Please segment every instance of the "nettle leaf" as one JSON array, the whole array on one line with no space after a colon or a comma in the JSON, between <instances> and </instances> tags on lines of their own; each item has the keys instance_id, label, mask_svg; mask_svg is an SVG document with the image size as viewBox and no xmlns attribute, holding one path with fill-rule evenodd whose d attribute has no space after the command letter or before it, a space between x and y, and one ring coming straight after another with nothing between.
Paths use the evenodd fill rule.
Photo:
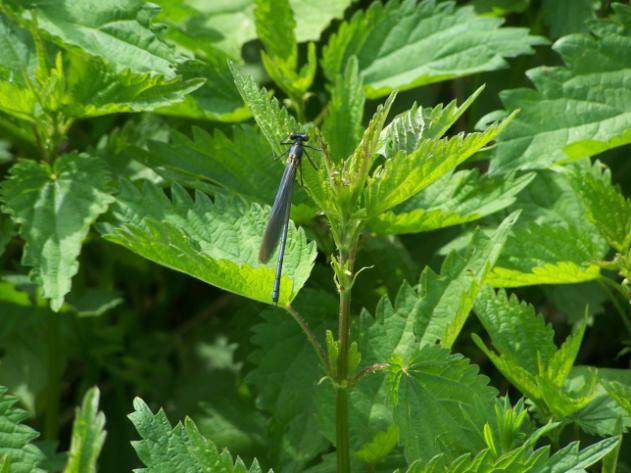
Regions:
<instances>
[{"instance_id":1,"label":"nettle leaf","mask_svg":"<svg viewBox=\"0 0 631 473\"><path fill-rule=\"evenodd\" d=\"M36 431L22 423L28 416L27 412L15 406L17 402L16 398L8 394L7 389L0 385L0 455L6 458L10 464L10 473L44 473L44 470L37 467L44 461L45 456L41 450L30 442L39 436Z\"/></svg>"},{"instance_id":2,"label":"nettle leaf","mask_svg":"<svg viewBox=\"0 0 631 473\"><path fill-rule=\"evenodd\" d=\"M532 306L519 300L515 295L508 296L504 290L500 290L497 294L490 288L486 287L481 292L474 305L474 311L492 340L494 346L502 356L508 358L519 365L528 372L537 373L540 364L547 365L556 351L556 346L554 342L554 330Z\"/></svg>"},{"instance_id":3,"label":"nettle leaf","mask_svg":"<svg viewBox=\"0 0 631 473\"><path fill-rule=\"evenodd\" d=\"M99 60L72 55L67 73L66 93L62 100L62 109L67 116L78 118L92 117L115 113L150 111L184 100L185 96L198 88L204 83L204 79L194 79L183 81L178 78L168 79L148 73L140 74L127 69L117 72L114 67Z\"/></svg>"},{"instance_id":4,"label":"nettle leaf","mask_svg":"<svg viewBox=\"0 0 631 473\"><path fill-rule=\"evenodd\" d=\"M616 437L611 437L595 443L579 451L579 441L573 442L558 451L546 462L545 468L540 471L545 472L557 472L580 471L598 462L610 452L618 447L621 439Z\"/></svg>"},{"instance_id":5,"label":"nettle leaf","mask_svg":"<svg viewBox=\"0 0 631 473\"><path fill-rule=\"evenodd\" d=\"M175 77L175 67L185 59L176 53L174 49L162 41L153 30L151 19L157 12L156 7L141 0L90 0L79 2L68 0L61 0L52 2L8 0L17 10L21 11L25 23L30 22L36 16L38 29L47 33L51 39L66 47L76 48L85 53L103 58L123 70L128 69L136 72L163 75L168 78Z\"/></svg>"},{"instance_id":6,"label":"nettle leaf","mask_svg":"<svg viewBox=\"0 0 631 473\"><path fill-rule=\"evenodd\" d=\"M130 151L133 158L150 167L168 180L201 190L207 189L217 192L226 191L243 197L249 201L268 203L272 201L282 173L282 167L272 159L272 151L264 137L252 126L242 125L234 129L231 137L216 129L212 134L199 127L192 127L192 138L176 131L170 131L170 142L154 140L148 141L146 149L135 147ZM302 193L296 200L305 200L306 196Z\"/></svg>"},{"instance_id":7,"label":"nettle leaf","mask_svg":"<svg viewBox=\"0 0 631 473\"><path fill-rule=\"evenodd\" d=\"M32 280L41 286L44 297L51 299L52 310L58 310L63 303L65 295L70 291L72 277L78 272L78 258L82 243L94 221L105 211L113 200L110 174L105 162L98 158L84 154L68 154L57 158L53 165L27 160L18 161L10 170L10 176L0 188L5 209L20 227L19 234L26 243L21 263L33 268L30 275Z\"/></svg>"},{"instance_id":8,"label":"nettle leaf","mask_svg":"<svg viewBox=\"0 0 631 473\"><path fill-rule=\"evenodd\" d=\"M597 161L592 168L582 169L577 168L569 175L575 190L581 197L586 208L586 216L595 226L608 243L620 253L624 253L631 244L631 200L625 198L619 189L611 183L611 172L601 163Z\"/></svg>"},{"instance_id":9,"label":"nettle leaf","mask_svg":"<svg viewBox=\"0 0 631 473\"><path fill-rule=\"evenodd\" d=\"M484 284L486 276L496 260L516 215L513 215L504 222L490 240L480 233L466 255L451 254L445 261L439 275L428 269L423 272L418 285L412 287L404 282L392 304L386 295L378 302L374 318L366 311L362 311L355 331L358 335L359 350L362 355L362 368L387 362L392 355L407 358L420 346L432 346L439 342L446 347L452 346L468 316L479 290ZM387 392L384 375L374 374L362 379L350 392L350 404L352 413L349 417L352 447L359 450L381 432L386 431L393 422L391 411L386 402ZM318 417L324 433L332 442L335 438L334 391L330 385L324 383L318 387Z\"/></svg>"},{"instance_id":10,"label":"nettle leaf","mask_svg":"<svg viewBox=\"0 0 631 473\"><path fill-rule=\"evenodd\" d=\"M265 51L261 51L261 58L264 66L271 79L294 100L303 101L302 95L310 88L313 81L317 66L315 43L309 43L306 64L298 71L298 48L294 31L296 24L289 0L255 0L255 20L258 37L265 47Z\"/></svg>"},{"instance_id":11,"label":"nettle leaf","mask_svg":"<svg viewBox=\"0 0 631 473\"><path fill-rule=\"evenodd\" d=\"M259 88L253 78L242 74L236 65L230 63L230 68L234 77L235 83L244 101L248 106L261 131L272 148L273 152L277 155L281 155L285 150L280 143L286 140L292 132L301 131L302 128L295 119L278 101L276 98L272 98L265 88Z\"/></svg>"},{"instance_id":12,"label":"nettle leaf","mask_svg":"<svg viewBox=\"0 0 631 473\"><path fill-rule=\"evenodd\" d=\"M464 170L443 176L419 193L390 211L385 212L370 220L370 230L380 234L400 234L424 232L477 220L508 207L514 203L517 195L533 180L535 174L525 174L517 178L513 175L499 176L479 175L478 170Z\"/></svg>"},{"instance_id":13,"label":"nettle leaf","mask_svg":"<svg viewBox=\"0 0 631 473\"><path fill-rule=\"evenodd\" d=\"M269 211L255 204L249 207L236 197L219 195L212 202L206 194L196 191L194 200L180 185L173 186L170 199L155 185L147 183L142 192L126 181L121 181L121 191L113 208L115 221L101 229L104 237L154 262L184 273L221 288L262 302L271 303L271 289L274 283L276 258L272 257L267 265L261 265L258 258L258 251ZM303 231L290 224L282 277L279 304L286 305L293 300L306 281L312 269L317 251L314 243L308 243Z\"/></svg>"},{"instance_id":14,"label":"nettle leaf","mask_svg":"<svg viewBox=\"0 0 631 473\"><path fill-rule=\"evenodd\" d=\"M227 56L219 51L207 51L202 61L188 61L178 67L178 73L184 77L186 83L197 80L201 77L206 79L203 85L184 97L182 101L156 110L161 114L178 116L193 119L215 120L225 122L237 122L247 118L251 115L244 105L240 95L235 86L227 61Z\"/></svg>"},{"instance_id":15,"label":"nettle leaf","mask_svg":"<svg viewBox=\"0 0 631 473\"><path fill-rule=\"evenodd\" d=\"M477 13L489 13L498 16L503 16L509 13L513 13L515 12L520 13L527 9L530 3L530 0L473 0L472 3Z\"/></svg>"},{"instance_id":16,"label":"nettle leaf","mask_svg":"<svg viewBox=\"0 0 631 473\"><path fill-rule=\"evenodd\" d=\"M600 269L596 262L604 257L609 247L594 225L584 218L585 209L567 177L563 172L539 172L537 178L523 191L518 195L516 203L511 207L522 209L524 213L507 241L505 249L489 278L489 282L496 287L514 287L538 284L552 284L575 283L589 281L599 277Z\"/></svg>"},{"instance_id":17,"label":"nettle leaf","mask_svg":"<svg viewBox=\"0 0 631 473\"><path fill-rule=\"evenodd\" d=\"M583 417L583 422L587 425L586 415L578 413L600 395L596 388L597 379L595 373L586 373L581 383L568 379L579 350L585 329L585 323L580 324L574 333L569 335L558 350L554 342L554 332L545 322L542 316L536 314L532 306L522 303L514 296L508 298L504 290L497 294L490 288L486 288L480 295L475 304L475 312L489 334L498 354L490 350L476 334L473 338L476 344L491 360L502 374L527 397L536 403L546 415L553 414L558 418L566 418L571 421ZM580 389L571 389L572 384L581 386Z\"/></svg>"},{"instance_id":18,"label":"nettle leaf","mask_svg":"<svg viewBox=\"0 0 631 473\"><path fill-rule=\"evenodd\" d=\"M496 137L512 119L512 115L502 122L491 126L485 131L481 133L460 134L448 139L422 139L416 149L408 154L404 150L398 153L376 169L370 178L365 193L366 205L370 216L375 217L412 197L466 160Z\"/></svg>"},{"instance_id":19,"label":"nettle leaf","mask_svg":"<svg viewBox=\"0 0 631 473\"><path fill-rule=\"evenodd\" d=\"M198 20L202 18L205 32L212 31L216 32L213 37L208 37L208 42L234 59L239 59L241 55L241 48L246 42L256 39L256 32L254 20L254 8L255 0L241 0L226 3L216 2L195 2L196 11L187 5L188 13L181 21ZM310 0L290 0L296 23L296 38L298 42L318 40L321 33L334 18L342 18L345 10L354 0L324 0L314 3ZM168 5L173 0L161 0L155 3L162 5ZM183 14L178 1L179 13Z\"/></svg>"},{"instance_id":20,"label":"nettle leaf","mask_svg":"<svg viewBox=\"0 0 631 473\"><path fill-rule=\"evenodd\" d=\"M280 448L279 457L279 464L287 468L290 463L301 472L306 463L329 446L320 431L315 415L318 404L315 394L315 386L325 373L312 346L305 342L304 333L299 326L287 313L276 310L262 312L263 322L253 327L253 343L258 347L251 356L251 361L257 366L246 376L246 381L254 384L258 389L259 396L257 402L259 406L272 414L277 428L285 439ZM307 290L296 300L295 309L304 317L314 334L323 335L327 329L332 327L337 305L335 299L326 293Z\"/></svg>"},{"instance_id":21,"label":"nettle leaf","mask_svg":"<svg viewBox=\"0 0 631 473\"><path fill-rule=\"evenodd\" d=\"M96 473L97 469L97 461L105 440L106 434L104 430L105 420L104 414L98 410L99 399L100 395L98 388L94 387L86 392L82 402L81 408L76 410L76 414L73 426L72 436L68 462L63 473Z\"/></svg>"},{"instance_id":22,"label":"nettle leaf","mask_svg":"<svg viewBox=\"0 0 631 473\"><path fill-rule=\"evenodd\" d=\"M28 31L22 29L0 12L0 110L18 118L26 120L32 120L33 111L37 102L37 97L29 85L37 64L37 56L32 38Z\"/></svg>"},{"instance_id":23,"label":"nettle leaf","mask_svg":"<svg viewBox=\"0 0 631 473\"><path fill-rule=\"evenodd\" d=\"M140 469L135 471L146 473L168 473L183 471L199 473L219 471L227 473L262 473L261 468L255 459L249 469L238 456L235 461L227 450L220 452L212 442L201 434L193 421L188 418L184 419L184 424L179 423L173 428L162 409L154 415L144 401L139 398L134 398L134 412L128 415L142 439L131 443L146 468Z\"/></svg>"},{"instance_id":24,"label":"nettle leaf","mask_svg":"<svg viewBox=\"0 0 631 473\"><path fill-rule=\"evenodd\" d=\"M409 463L419 459L426 461L441 453L451 460L464 453L477 451L485 447L483 428L486 423L494 420L494 408L497 391L488 384L488 377L478 374L478 368L461 355L450 354L446 349L433 345L428 345L415 351L410 358L394 360L388 374L390 391L394 404L394 416L396 424L400 430L400 440L404 447L406 458Z\"/></svg>"},{"instance_id":25,"label":"nettle leaf","mask_svg":"<svg viewBox=\"0 0 631 473\"><path fill-rule=\"evenodd\" d=\"M622 408L626 410L628 416L631 416L631 386L629 386L617 381L612 381L602 380L601 382L603 386L607 392Z\"/></svg>"},{"instance_id":26,"label":"nettle leaf","mask_svg":"<svg viewBox=\"0 0 631 473\"><path fill-rule=\"evenodd\" d=\"M521 109L521 113L499 138L495 154L491 162L491 171L500 173L516 169L540 169L565 161L594 155L609 149L631 142L631 93L625 85L631 73L631 57L627 53L631 47L631 37L610 31L599 37L596 30L590 34L577 34L564 37L554 44L553 49L560 54L566 66L534 68L526 73L536 88L504 91L499 94L507 110Z\"/></svg>"},{"instance_id":27,"label":"nettle leaf","mask_svg":"<svg viewBox=\"0 0 631 473\"><path fill-rule=\"evenodd\" d=\"M545 24L549 27L552 37L556 38L573 33L583 32L587 30L586 20L592 18L596 18L596 14L601 5L601 0L544 0L542 8Z\"/></svg>"},{"instance_id":28,"label":"nettle leaf","mask_svg":"<svg viewBox=\"0 0 631 473\"><path fill-rule=\"evenodd\" d=\"M529 36L526 28L500 27L503 20L488 16L477 16L472 7L456 8L455 2L443 2L437 4L435 0L396 0L386 4L376 1L365 11L357 12L350 21L342 24L337 33L332 36L324 50L323 67L326 76L332 83L351 57L356 55L367 96L373 98L384 96L394 89L403 90L431 83L501 68L508 66L504 58L533 53L532 46L546 43L542 38Z\"/></svg>"},{"instance_id":29,"label":"nettle leaf","mask_svg":"<svg viewBox=\"0 0 631 473\"><path fill-rule=\"evenodd\" d=\"M421 144L422 139L440 139L447 131L463 114L477 98L484 89L482 85L458 107L456 99L446 105L440 104L434 107L424 107L414 104L411 109L396 116L381 132L380 139L383 148L381 153L387 158L393 158L400 150L410 154Z\"/></svg>"},{"instance_id":30,"label":"nettle leaf","mask_svg":"<svg viewBox=\"0 0 631 473\"><path fill-rule=\"evenodd\" d=\"M242 125L234 128L231 138L218 129L211 134L201 128L193 127L192 138L172 130L170 144L159 141L148 141L147 150L134 147L133 154L134 158L149 166L170 181L202 190L210 187L215 192L225 192L241 196L248 201L266 204L273 202L283 171L280 161L272 159L272 151L267 141L253 126ZM299 222L306 222L315 215L316 210L301 186L295 186L292 201L292 218Z\"/></svg>"},{"instance_id":31,"label":"nettle leaf","mask_svg":"<svg viewBox=\"0 0 631 473\"><path fill-rule=\"evenodd\" d=\"M362 137L362 123L364 111L365 97L363 91L361 79L358 74L357 61L353 56L347 63L344 74L338 75L331 89L331 99L328 106L329 108L322 127L322 135L329 148L332 159L336 162L346 158L352 153Z\"/></svg>"}]
</instances>

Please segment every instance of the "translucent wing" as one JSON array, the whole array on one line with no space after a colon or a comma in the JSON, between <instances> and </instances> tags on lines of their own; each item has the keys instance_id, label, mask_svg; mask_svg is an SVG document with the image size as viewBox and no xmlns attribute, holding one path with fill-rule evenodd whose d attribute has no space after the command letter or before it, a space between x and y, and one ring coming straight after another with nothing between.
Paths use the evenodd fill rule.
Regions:
<instances>
[{"instance_id":1,"label":"translucent wing","mask_svg":"<svg viewBox=\"0 0 631 473\"><path fill-rule=\"evenodd\" d=\"M298 161L290 155L289 159L281 180L273 205L270 218L267 225L261 245L259 254L259 258L262 263L266 263L270 258L278 243L283 226L289 218L291 203L291 196L298 165Z\"/></svg>"}]
</instances>

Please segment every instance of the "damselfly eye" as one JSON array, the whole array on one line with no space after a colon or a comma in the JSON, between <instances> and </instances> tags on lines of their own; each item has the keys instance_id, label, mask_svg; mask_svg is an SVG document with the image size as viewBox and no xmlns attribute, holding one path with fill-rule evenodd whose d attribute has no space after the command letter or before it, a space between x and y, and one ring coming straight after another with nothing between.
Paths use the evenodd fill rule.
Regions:
<instances>
[{"instance_id":1,"label":"damselfly eye","mask_svg":"<svg viewBox=\"0 0 631 473\"><path fill-rule=\"evenodd\" d=\"M306 133L295 133L295 132L290 135L290 139L293 140L298 140L306 142L310 139Z\"/></svg>"}]
</instances>

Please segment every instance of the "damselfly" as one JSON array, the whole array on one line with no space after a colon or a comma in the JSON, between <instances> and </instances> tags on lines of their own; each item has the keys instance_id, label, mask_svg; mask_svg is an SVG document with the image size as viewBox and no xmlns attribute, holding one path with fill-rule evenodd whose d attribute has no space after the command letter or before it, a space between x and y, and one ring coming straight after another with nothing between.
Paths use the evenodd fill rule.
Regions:
<instances>
[{"instance_id":1,"label":"damselfly","mask_svg":"<svg viewBox=\"0 0 631 473\"><path fill-rule=\"evenodd\" d=\"M272 299L273 303L277 304L279 297L281 275L287 235L291 204L293 187L298 167L300 167L303 153L310 159L304 148L318 149L305 145L309 138L307 134L294 132L289 136L292 141L280 143L286 145L290 145L286 166L272 207L271 215L266 227L259 254L259 258L262 263L268 262L280 239L280 245Z\"/></svg>"}]
</instances>

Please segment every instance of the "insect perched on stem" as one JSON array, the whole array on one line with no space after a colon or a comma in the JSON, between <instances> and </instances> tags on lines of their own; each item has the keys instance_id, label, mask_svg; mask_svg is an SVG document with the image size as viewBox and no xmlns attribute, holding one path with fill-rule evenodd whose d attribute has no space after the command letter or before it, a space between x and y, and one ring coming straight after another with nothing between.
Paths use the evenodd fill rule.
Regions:
<instances>
[{"instance_id":1,"label":"insect perched on stem","mask_svg":"<svg viewBox=\"0 0 631 473\"><path fill-rule=\"evenodd\" d=\"M303 152L313 164L305 149L306 148L318 150L305 144L309 139L308 134L295 132L290 135L290 141L280 143L285 145L289 145L287 162L272 208L271 215L266 227L259 254L259 258L262 263L268 262L280 239L280 246L272 299L273 303L277 304L279 297L281 275L287 235L293 187L298 167L300 168Z\"/></svg>"}]
</instances>

